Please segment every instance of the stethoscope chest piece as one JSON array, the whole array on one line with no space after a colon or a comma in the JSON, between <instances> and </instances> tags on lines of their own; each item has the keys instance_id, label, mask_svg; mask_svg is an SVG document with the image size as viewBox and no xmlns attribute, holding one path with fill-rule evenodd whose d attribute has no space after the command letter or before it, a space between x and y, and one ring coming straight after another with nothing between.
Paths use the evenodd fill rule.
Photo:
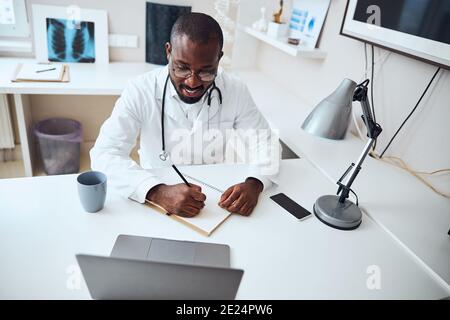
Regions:
<instances>
[{"instance_id":1,"label":"stethoscope chest piece","mask_svg":"<svg viewBox=\"0 0 450 320\"><path fill-rule=\"evenodd\" d=\"M161 161L165 161L167 160L169 156L167 152L166 151L162 151L161 153L160 151L159 157Z\"/></svg>"}]
</instances>

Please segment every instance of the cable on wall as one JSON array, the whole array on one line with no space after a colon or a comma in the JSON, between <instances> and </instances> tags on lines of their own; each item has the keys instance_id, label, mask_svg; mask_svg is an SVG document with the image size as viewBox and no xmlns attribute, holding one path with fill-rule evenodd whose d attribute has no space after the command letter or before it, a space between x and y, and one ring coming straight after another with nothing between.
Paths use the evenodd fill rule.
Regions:
<instances>
[{"instance_id":1,"label":"cable on wall","mask_svg":"<svg viewBox=\"0 0 450 320\"><path fill-rule=\"evenodd\" d=\"M374 122L376 123L376 117L374 101L374 74L375 64L374 51L374 47L375 46L371 45L371 52L372 56L371 67L371 105L373 117ZM377 143L377 139L375 139L372 150L375 151Z\"/></svg>"},{"instance_id":2,"label":"cable on wall","mask_svg":"<svg viewBox=\"0 0 450 320\"><path fill-rule=\"evenodd\" d=\"M415 170L408 165L404 160L398 157L392 156L384 156L382 157L374 151L369 154L374 158L389 164L393 166L406 171L415 177L421 182L437 194L446 198L450 198L450 194L441 191L426 180L425 176L432 176L450 174L450 168L441 169L430 172L419 171ZM358 133L359 138L366 141L367 139L363 133L360 128L354 113L354 108L352 108L352 115L354 123ZM367 43L364 44L365 66L364 79L367 79L368 71L368 64ZM389 52L381 58L376 61L372 64L371 69L373 70L375 65L379 63L379 62L384 63L385 59L392 53ZM433 80L440 70L439 67L432 79ZM425 90L425 94L432 82L431 80L429 84ZM420 104L420 100L424 97L424 93L421 98L416 105ZM396 133L397 135L401 128L398 129ZM388 145L383 152L384 154L388 147ZM391 140L393 141L395 139L395 135ZM404 123L409 119L407 118Z\"/></svg>"},{"instance_id":3,"label":"cable on wall","mask_svg":"<svg viewBox=\"0 0 450 320\"><path fill-rule=\"evenodd\" d=\"M434 81L434 80L441 69L439 66L431 79L428 84L426 88L422 94L420 98L413 109L412 110L407 117L400 126L385 148L380 155L380 158L383 158L384 155L398 134L406 123L414 113L422 100L428 91L431 85Z\"/></svg>"},{"instance_id":4,"label":"cable on wall","mask_svg":"<svg viewBox=\"0 0 450 320\"><path fill-rule=\"evenodd\" d=\"M364 79L367 79L368 65L368 60L367 47L367 43L364 43L364 47L365 59L365 74ZM360 82L362 82L361 80Z\"/></svg>"}]
</instances>

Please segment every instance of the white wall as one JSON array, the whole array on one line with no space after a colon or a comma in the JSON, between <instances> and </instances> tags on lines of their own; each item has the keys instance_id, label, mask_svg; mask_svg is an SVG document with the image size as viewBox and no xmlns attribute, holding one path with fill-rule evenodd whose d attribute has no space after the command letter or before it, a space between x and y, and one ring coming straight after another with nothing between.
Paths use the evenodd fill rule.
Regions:
<instances>
[{"instance_id":1,"label":"white wall","mask_svg":"<svg viewBox=\"0 0 450 320\"><path fill-rule=\"evenodd\" d=\"M110 48L110 61L145 61L145 36L146 0L86 0L26 0L27 7L29 16L31 16L31 4L45 4L61 6L77 5L83 8L107 10L108 15L109 33L138 35L139 39L139 46L137 49L131 48ZM178 5L183 5L192 6L192 11L200 11L213 15L215 12L212 0L152 0L151 2Z\"/></svg>"},{"instance_id":2,"label":"white wall","mask_svg":"<svg viewBox=\"0 0 450 320\"><path fill-rule=\"evenodd\" d=\"M346 0L332 0L320 47L328 51L326 60L314 60L292 57L266 44L260 44L256 65L264 73L272 77L281 84L302 97L313 106L335 89L343 78L347 77L359 82L364 78L364 46L362 42L340 36L339 32L345 8ZM387 154L400 156L416 169L431 170L450 167L450 78L449 71L441 71L437 84L429 92L426 98L391 146ZM384 130L379 139L377 150L381 150L416 103L435 71L437 67L376 48L376 58L377 64L375 70L375 103L377 120L382 126ZM450 183L448 178L444 182L449 189ZM259 7L255 5L254 10L258 11ZM354 107L361 109L356 103Z\"/></svg>"}]
</instances>

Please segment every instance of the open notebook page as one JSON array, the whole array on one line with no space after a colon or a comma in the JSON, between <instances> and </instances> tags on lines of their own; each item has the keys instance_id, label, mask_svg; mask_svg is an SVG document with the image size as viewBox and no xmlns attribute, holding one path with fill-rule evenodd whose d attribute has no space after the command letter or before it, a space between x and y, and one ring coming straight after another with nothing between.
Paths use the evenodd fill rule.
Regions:
<instances>
[{"instance_id":1,"label":"open notebook page","mask_svg":"<svg viewBox=\"0 0 450 320\"><path fill-rule=\"evenodd\" d=\"M222 193L210 186L196 179L195 180L186 175L185 176L189 182L200 186L206 197L205 206L196 217L187 218L171 215L171 217L185 224L199 232L208 236L223 222L232 214L221 207L218 204ZM175 184L182 183L181 179L171 167L158 169L157 174L164 183L169 184Z\"/></svg>"}]
</instances>

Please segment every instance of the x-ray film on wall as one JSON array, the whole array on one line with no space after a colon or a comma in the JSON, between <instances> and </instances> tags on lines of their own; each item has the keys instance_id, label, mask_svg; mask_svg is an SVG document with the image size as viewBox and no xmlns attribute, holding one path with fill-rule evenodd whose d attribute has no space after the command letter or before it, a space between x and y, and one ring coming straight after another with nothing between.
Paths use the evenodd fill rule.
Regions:
<instances>
[{"instance_id":1,"label":"x-ray film on wall","mask_svg":"<svg viewBox=\"0 0 450 320\"><path fill-rule=\"evenodd\" d=\"M98 10L82 8L75 6L69 6L67 7L32 4L34 42L36 58L37 62L85 63L94 63L105 64L109 63L108 32L108 22L106 10Z\"/></svg>"},{"instance_id":2,"label":"x-ray film on wall","mask_svg":"<svg viewBox=\"0 0 450 320\"><path fill-rule=\"evenodd\" d=\"M79 21L63 19L46 18L47 35L48 61L65 62L95 62L95 26L93 22Z\"/></svg>"}]
</instances>

